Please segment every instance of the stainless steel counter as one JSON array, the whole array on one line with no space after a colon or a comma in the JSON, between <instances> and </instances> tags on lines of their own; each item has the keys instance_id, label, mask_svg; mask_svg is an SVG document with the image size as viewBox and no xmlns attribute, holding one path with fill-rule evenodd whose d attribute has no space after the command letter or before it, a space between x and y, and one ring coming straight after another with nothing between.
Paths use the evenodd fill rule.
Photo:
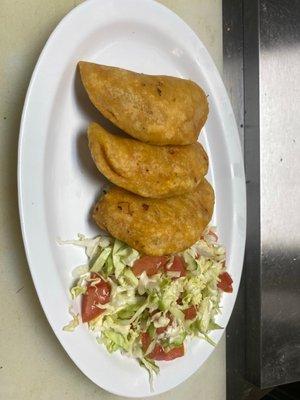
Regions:
<instances>
[{"instance_id":1,"label":"stainless steel counter","mask_svg":"<svg viewBox=\"0 0 300 400\"><path fill-rule=\"evenodd\" d=\"M260 191L261 201L260 205L261 235L261 313L262 317L261 332L261 374L255 378L264 387L300 380L300 211L300 117L299 113L300 103L300 5L298 0L283 1L263 0L260 5L259 67L260 75L259 85L260 145Z\"/></svg>"},{"instance_id":2,"label":"stainless steel counter","mask_svg":"<svg viewBox=\"0 0 300 400\"><path fill-rule=\"evenodd\" d=\"M223 0L224 64L224 75L230 90L243 137L247 184L248 218L247 239L244 272L239 298L227 334L227 360L232 372L238 373L258 387L265 388L300 380L300 218L299 213L300 197L300 3L296 0L245 0L241 2ZM227 399L237 399L237 392L233 395L235 383L229 383L233 390Z\"/></svg>"}]
</instances>

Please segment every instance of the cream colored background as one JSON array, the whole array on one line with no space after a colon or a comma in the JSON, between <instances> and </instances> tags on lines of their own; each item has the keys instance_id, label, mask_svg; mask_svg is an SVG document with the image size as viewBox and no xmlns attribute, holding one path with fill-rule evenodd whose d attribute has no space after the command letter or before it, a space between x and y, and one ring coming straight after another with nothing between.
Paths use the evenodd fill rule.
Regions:
<instances>
[{"instance_id":1,"label":"cream colored background","mask_svg":"<svg viewBox=\"0 0 300 400\"><path fill-rule=\"evenodd\" d=\"M20 118L25 95L32 71L39 55L49 35L61 18L81 1L61 0L0 0L0 305L0 400L51 400L113 399L117 397L103 391L91 382L81 373L68 357L56 339L48 324L38 301L31 279L25 257L19 225L16 178L17 148ZM185 20L200 37L210 52L220 70L222 69L222 52L221 41L222 29L221 0L162 0L161 2L174 11ZM212 355L197 373L182 385L166 394L158 396L155 399L210 400L225 400L225 341L224 336Z\"/></svg>"}]
</instances>

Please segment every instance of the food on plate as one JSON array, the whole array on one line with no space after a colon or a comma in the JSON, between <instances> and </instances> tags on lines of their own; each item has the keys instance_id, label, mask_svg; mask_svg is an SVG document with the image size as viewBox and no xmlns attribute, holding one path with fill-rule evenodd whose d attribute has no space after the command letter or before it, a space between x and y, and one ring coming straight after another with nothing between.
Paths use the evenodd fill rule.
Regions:
<instances>
[{"instance_id":1,"label":"food on plate","mask_svg":"<svg viewBox=\"0 0 300 400\"><path fill-rule=\"evenodd\" d=\"M123 241L133 248L146 255L161 256L182 251L196 242L211 219L214 205L214 192L211 185L204 179L193 191L184 195L161 199L145 198L131 193L121 188L115 186L109 189L100 199L94 208L93 217L100 228L108 232L114 237Z\"/></svg>"},{"instance_id":2,"label":"food on plate","mask_svg":"<svg viewBox=\"0 0 300 400\"><path fill-rule=\"evenodd\" d=\"M88 259L88 264L75 269L73 273L76 278L75 283L70 292L73 299L81 298L81 320L88 323L88 327L95 335L98 343L104 344L109 352L119 351L137 359L151 373L157 373L159 369L157 361L169 361L185 355L185 341L187 337L199 337L214 345L209 333L216 329L222 329L215 321L215 317L219 314L221 293L225 290L221 283L225 273L231 279L225 268L225 249L217 243L217 237L212 227L207 227L199 240L183 252L167 256L153 257L143 255L124 243L109 236L102 235L92 239L88 239L81 235L78 240L68 242L85 248ZM73 331L79 323L79 315L72 313L73 319L65 330Z\"/></svg>"},{"instance_id":3,"label":"food on plate","mask_svg":"<svg viewBox=\"0 0 300 400\"><path fill-rule=\"evenodd\" d=\"M218 288L219 288L223 291L228 293L232 293L233 292L233 288L232 285L233 281L231 277L228 272L224 271L219 277L220 281L218 284Z\"/></svg>"},{"instance_id":4,"label":"food on plate","mask_svg":"<svg viewBox=\"0 0 300 400\"><path fill-rule=\"evenodd\" d=\"M121 137L110 133L96 123L92 123L89 127L88 131L89 147L93 158L98 168L110 181L119 186L141 196L155 198L160 198L183 194L193 191L207 172L208 168L208 158L203 148L200 143L184 146L156 146L141 142L134 139Z\"/></svg>"},{"instance_id":5,"label":"food on plate","mask_svg":"<svg viewBox=\"0 0 300 400\"><path fill-rule=\"evenodd\" d=\"M208 115L208 102L205 92L195 83L189 80L169 76L149 75L134 72L119 68L80 61L79 66L82 81L92 103L105 117L130 135L144 142L159 145L185 145L195 143L201 130L205 123Z\"/></svg>"},{"instance_id":6,"label":"food on plate","mask_svg":"<svg viewBox=\"0 0 300 400\"><path fill-rule=\"evenodd\" d=\"M150 377L160 369L156 362L173 360L185 355L185 338L196 336L214 344L209 334L213 330L222 328L214 321L220 310L220 301L222 292L232 293L232 278L226 270L225 259L225 249L217 243L218 239L213 227L208 227L214 208L214 190L205 178L208 168L208 158L203 148L196 140L207 118L208 106L206 96L202 89L192 81L166 76L152 76L81 61L79 65L82 80L90 99L103 115L135 139L111 134L94 122L88 128L89 147L96 166L114 185L105 190L93 210L93 218L100 228L107 232L90 240L79 234L78 240L68 242L85 248L88 259L87 265L77 267L73 273L76 280L70 291L73 300L80 298L80 315L69 309L73 319L62 329L72 332L81 322L86 323L98 342L104 345L109 353L119 351L138 360L150 373Z\"/></svg>"}]
</instances>

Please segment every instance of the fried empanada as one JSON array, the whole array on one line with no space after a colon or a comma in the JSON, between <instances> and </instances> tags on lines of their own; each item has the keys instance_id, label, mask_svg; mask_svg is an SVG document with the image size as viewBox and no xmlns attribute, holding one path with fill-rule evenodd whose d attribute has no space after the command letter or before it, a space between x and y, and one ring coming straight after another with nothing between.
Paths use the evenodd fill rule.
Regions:
<instances>
[{"instance_id":1,"label":"fried empanada","mask_svg":"<svg viewBox=\"0 0 300 400\"><path fill-rule=\"evenodd\" d=\"M105 230L115 237L142 253L147 255L158 256L176 253L184 250L196 242L211 219L214 205L214 192L211 185L204 179L194 191L189 194L162 199L155 199L145 198L131 193L121 188L114 186L100 198L93 211L93 218L100 228Z\"/></svg>"},{"instance_id":2,"label":"fried empanada","mask_svg":"<svg viewBox=\"0 0 300 400\"><path fill-rule=\"evenodd\" d=\"M91 101L100 112L108 119L131 136L144 142L159 145L185 145L195 143L201 130L205 123L208 115L208 103L206 95L202 89L193 81L170 76L148 75L134 72L119 68L80 61L79 66L82 81Z\"/></svg>"},{"instance_id":3,"label":"fried empanada","mask_svg":"<svg viewBox=\"0 0 300 400\"><path fill-rule=\"evenodd\" d=\"M88 131L89 147L95 163L99 170L113 183L132 192L145 197L160 198L184 194L193 191L207 173L208 167L208 158L203 148L200 143L183 146L157 146L144 143L134 139L121 137L110 133L96 123L92 123L89 127Z\"/></svg>"}]
</instances>

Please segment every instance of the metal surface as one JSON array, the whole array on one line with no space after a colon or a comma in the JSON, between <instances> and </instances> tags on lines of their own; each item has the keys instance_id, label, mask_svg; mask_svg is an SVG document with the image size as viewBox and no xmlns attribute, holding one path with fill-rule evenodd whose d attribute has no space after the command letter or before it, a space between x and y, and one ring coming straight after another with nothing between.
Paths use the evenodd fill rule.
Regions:
<instances>
[{"instance_id":1,"label":"metal surface","mask_svg":"<svg viewBox=\"0 0 300 400\"><path fill-rule=\"evenodd\" d=\"M223 29L224 79L232 101L244 148L247 188L247 211L248 217L247 238L244 271L240 291L227 333L227 400L246 399L253 388L249 381L261 388L265 388L300 380L300 217L300 44L300 2L295 0L251 0L237 1L223 0Z\"/></svg>"},{"instance_id":2,"label":"metal surface","mask_svg":"<svg viewBox=\"0 0 300 400\"><path fill-rule=\"evenodd\" d=\"M300 4L298 0L280 1L274 0L260 1L260 113L261 221L261 263L262 267L261 282L262 286L261 309L262 320L261 331L261 387L270 386L300 380L300 206Z\"/></svg>"}]
</instances>

